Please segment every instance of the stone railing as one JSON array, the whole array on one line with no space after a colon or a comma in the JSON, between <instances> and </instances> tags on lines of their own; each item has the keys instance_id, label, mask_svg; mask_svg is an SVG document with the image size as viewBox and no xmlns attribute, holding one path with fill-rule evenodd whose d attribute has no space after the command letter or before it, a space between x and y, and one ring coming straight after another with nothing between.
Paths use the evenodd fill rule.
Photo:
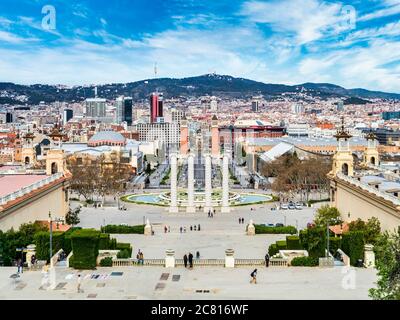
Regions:
<instances>
[{"instance_id":1,"label":"stone railing","mask_svg":"<svg viewBox=\"0 0 400 320\"><path fill-rule=\"evenodd\" d=\"M27 186L22 188L19 190L2 197L0 197L0 205L3 205L18 198L30 193L31 192L35 190L53 182L57 180L63 176L63 173L57 173L50 176L49 176L44 179Z\"/></svg>"},{"instance_id":2,"label":"stone railing","mask_svg":"<svg viewBox=\"0 0 400 320\"><path fill-rule=\"evenodd\" d=\"M385 192L379 190L374 187L368 185L363 183L352 177L347 176L341 173L338 173L337 176L338 178L356 186L359 187L364 190L376 195L376 196L381 197L386 200L389 201L398 206L400 205L400 199L392 195Z\"/></svg>"},{"instance_id":3,"label":"stone railing","mask_svg":"<svg viewBox=\"0 0 400 320\"><path fill-rule=\"evenodd\" d=\"M284 259L276 258L271 258L270 261L270 266L284 267L288 266L288 260Z\"/></svg>"},{"instance_id":4,"label":"stone railing","mask_svg":"<svg viewBox=\"0 0 400 320\"><path fill-rule=\"evenodd\" d=\"M225 267L225 259L193 259L193 266L216 266ZM265 259L235 259L235 266L265 266ZM119 267L142 266L139 264L137 259L113 259L113 267ZM143 266L165 266L165 259L144 259ZM272 258L270 260L270 266L284 267L288 266L288 262L286 259ZM184 266L184 259L175 259L175 267L180 267Z\"/></svg>"},{"instance_id":5,"label":"stone railing","mask_svg":"<svg viewBox=\"0 0 400 320\"><path fill-rule=\"evenodd\" d=\"M342 261L343 262L345 266L350 266L350 257L340 249L338 249L337 252L341 255Z\"/></svg>"},{"instance_id":6,"label":"stone railing","mask_svg":"<svg viewBox=\"0 0 400 320\"><path fill-rule=\"evenodd\" d=\"M193 265L196 266L225 266L225 259L193 259ZM183 266L184 264L184 260L182 259L176 259L175 265L178 266Z\"/></svg>"},{"instance_id":7,"label":"stone railing","mask_svg":"<svg viewBox=\"0 0 400 320\"><path fill-rule=\"evenodd\" d=\"M265 265L265 260L263 259L235 259L235 266L246 266L261 265Z\"/></svg>"}]
</instances>

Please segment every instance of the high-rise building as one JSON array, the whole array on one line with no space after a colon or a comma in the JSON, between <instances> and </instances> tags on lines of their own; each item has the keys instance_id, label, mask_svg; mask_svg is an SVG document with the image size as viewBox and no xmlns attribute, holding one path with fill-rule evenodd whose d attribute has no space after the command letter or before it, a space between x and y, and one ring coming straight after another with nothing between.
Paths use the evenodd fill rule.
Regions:
<instances>
[{"instance_id":1,"label":"high-rise building","mask_svg":"<svg viewBox=\"0 0 400 320\"><path fill-rule=\"evenodd\" d=\"M400 119L400 111L386 111L388 112L383 112L382 115L382 119L385 120Z\"/></svg>"},{"instance_id":2,"label":"high-rise building","mask_svg":"<svg viewBox=\"0 0 400 320\"><path fill-rule=\"evenodd\" d=\"M216 97L212 97L210 103L210 111L213 112L217 112L218 108L218 103Z\"/></svg>"},{"instance_id":3,"label":"high-rise building","mask_svg":"<svg viewBox=\"0 0 400 320\"><path fill-rule=\"evenodd\" d=\"M73 110L71 109L64 109L63 114L63 125L65 125L69 120L73 118Z\"/></svg>"},{"instance_id":4,"label":"high-rise building","mask_svg":"<svg viewBox=\"0 0 400 320\"><path fill-rule=\"evenodd\" d=\"M252 111L255 112L259 112L259 101L257 100L253 100L252 103Z\"/></svg>"},{"instance_id":5,"label":"high-rise building","mask_svg":"<svg viewBox=\"0 0 400 320\"><path fill-rule=\"evenodd\" d=\"M291 107L291 109L292 113L297 114L299 114L304 113L305 109L303 105L299 104L293 104Z\"/></svg>"},{"instance_id":6,"label":"high-rise building","mask_svg":"<svg viewBox=\"0 0 400 320\"><path fill-rule=\"evenodd\" d=\"M90 99L86 99L86 111L85 115L88 117L96 118L101 117L106 117L106 99L98 98L88 98Z\"/></svg>"},{"instance_id":7,"label":"high-rise building","mask_svg":"<svg viewBox=\"0 0 400 320\"><path fill-rule=\"evenodd\" d=\"M131 97L127 97L121 96L116 99L116 102L115 107L116 105L115 122L118 123L125 122L129 125L132 125L132 111L133 101Z\"/></svg>"},{"instance_id":8,"label":"high-rise building","mask_svg":"<svg viewBox=\"0 0 400 320\"><path fill-rule=\"evenodd\" d=\"M152 123L163 122L159 120L156 119L158 118L162 118L163 116L163 97L162 93L161 93L156 92L151 94L150 99L150 122Z\"/></svg>"}]
</instances>

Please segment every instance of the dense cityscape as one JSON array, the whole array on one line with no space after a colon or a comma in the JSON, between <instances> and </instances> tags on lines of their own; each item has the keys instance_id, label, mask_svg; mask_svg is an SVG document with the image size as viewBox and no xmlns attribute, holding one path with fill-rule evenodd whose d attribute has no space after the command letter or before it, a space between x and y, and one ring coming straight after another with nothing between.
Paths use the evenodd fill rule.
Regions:
<instances>
[{"instance_id":1,"label":"dense cityscape","mask_svg":"<svg viewBox=\"0 0 400 320\"><path fill-rule=\"evenodd\" d=\"M291 84L220 74L213 72L172 77L159 76L160 68L167 66L155 62L148 66L154 74L149 79L90 83L83 71L81 84L50 84L44 80L12 82L0 75L0 300L30 299L47 300L203 300L303 299L310 300L400 300L400 91L381 85L352 89L341 79L334 83L320 81ZM0 37L10 40L9 29L12 22L0 15ZM161 305L150 314L173 314L180 309L162 309Z\"/></svg>"}]
</instances>

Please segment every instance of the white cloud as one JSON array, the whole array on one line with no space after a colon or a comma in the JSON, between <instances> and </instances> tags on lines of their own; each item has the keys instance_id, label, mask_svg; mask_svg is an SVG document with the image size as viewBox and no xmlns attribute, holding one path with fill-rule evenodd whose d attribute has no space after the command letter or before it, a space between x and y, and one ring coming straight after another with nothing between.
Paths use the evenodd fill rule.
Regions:
<instances>
[{"instance_id":1,"label":"white cloud","mask_svg":"<svg viewBox=\"0 0 400 320\"><path fill-rule=\"evenodd\" d=\"M382 9L366 14L358 18L359 21L367 21L383 17L392 16L398 14L400 14L400 5L399 1L393 0L389 1L386 1L386 4L390 6Z\"/></svg>"},{"instance_id":2,"label":"white cloud","mask_svg":"<svg viewBox=\"0 0 400 320\"><path fill-rule=\"evenodd\" d=\"M274 31L281 32L289 32L295 35L296 41L300 44L304 44L321 38L325 33L336 29L340 20L340 13L341 5L333 3L329 4L315 0L275 0L270 2L251 1L244 3L241 13L249 18L251 22L269 24Z\"/></svg>"},{"instance_id":3,"label":"white cloud","mask_svg":"<svg viewBox=\"0 0 400 320\"><path fill-rule=\"evenodd\" d=\"M0 30L0 41L9 42L7 43L16 44L20 44L34 41L38 41L38 39L34 38L24 38L9 32Z\"/></svg>"}]
</instances>

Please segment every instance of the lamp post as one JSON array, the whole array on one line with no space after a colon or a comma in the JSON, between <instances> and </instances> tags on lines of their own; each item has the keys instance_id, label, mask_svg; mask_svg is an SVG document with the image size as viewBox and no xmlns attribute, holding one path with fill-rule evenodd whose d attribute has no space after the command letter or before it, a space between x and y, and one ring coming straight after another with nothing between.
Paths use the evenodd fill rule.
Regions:
<instances>
[{"instance_id":1,"label":"lamp post","mask_svg":"<svg viewBox=\"0 0 400 320\"><path fill-rule=\"evenodd\" d=\"M327 253L327 258L329 258L329 244L330 246L329 239L329 220L327 223L327 251L326 255Z\"/></svg>"},{"instance_id":2,"label":"lamp post","mask_svg":"<svg viewBox=\"0 0 400 320\"><path fill-rule=\"evenodd\" d=\"M49 260L51 263L52 253L52 220L51 213L49 210L49 223L50 239L50 248L49 252L50 256L50 260Z\"/></svg>"}]
</instances>

